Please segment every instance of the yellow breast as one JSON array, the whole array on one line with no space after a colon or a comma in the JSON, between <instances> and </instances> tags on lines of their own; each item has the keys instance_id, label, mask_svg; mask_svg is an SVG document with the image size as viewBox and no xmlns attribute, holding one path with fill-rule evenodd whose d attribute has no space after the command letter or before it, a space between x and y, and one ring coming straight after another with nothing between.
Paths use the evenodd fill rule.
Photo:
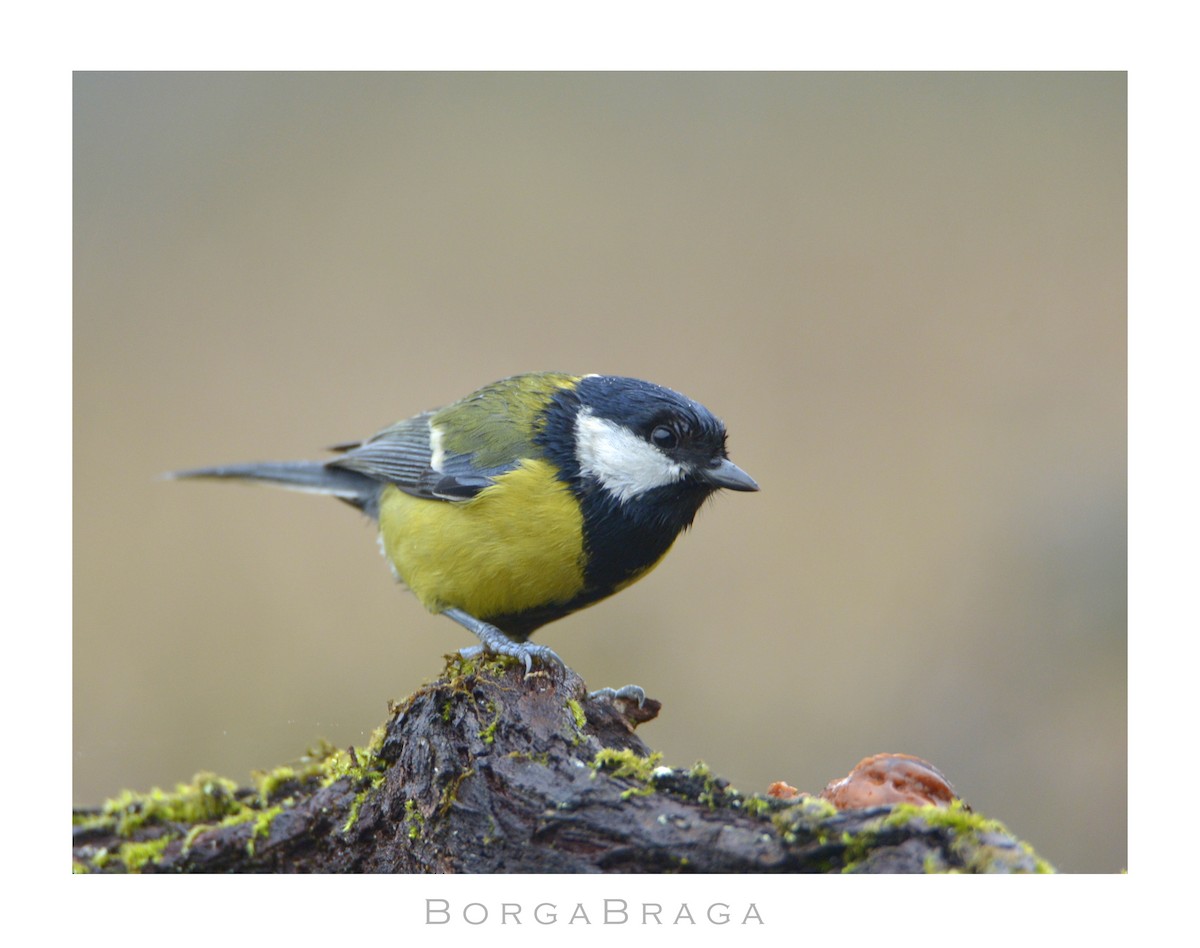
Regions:
<instances>
[{"instance_id":1,"label":"yellow breast","mask_svg":"<svg viewBox=\"0 0 1200 948\"><path fill-rule=\"evenodd\" d=\"M582 590L584 579L582 519L578 503L547 462L527 459L469 501L453 502L417 498L388 485L381 496L379 522L383 549L397 573L426 607L435 613L454 606L483 619L570 600Z\"/></svg>"}]
</instances>

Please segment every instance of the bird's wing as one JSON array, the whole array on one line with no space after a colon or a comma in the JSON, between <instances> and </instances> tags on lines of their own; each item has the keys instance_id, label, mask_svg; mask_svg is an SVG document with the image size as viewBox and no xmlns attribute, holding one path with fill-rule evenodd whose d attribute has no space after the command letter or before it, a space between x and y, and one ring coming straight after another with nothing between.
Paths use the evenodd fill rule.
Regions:
<instances>
[{"instance_id":1,"label":"bird's wing","mask_svg":"<svg viewBox=\"0 0 1200 948\"><path fill-rule=\"evenodd\" d=\"M497 381L448 406L398 422L360 444L340 446L346 453L328 465L356 471L417 496L450 501L468 500L526 459L544 457L544 449L536 442L543 412L559 392L573 388L579 377L557 373L533 373Z\"/></svg>"},{"instance_id":2,"label":"bird's wing","mask_svg":"<svg viewBox=\"0 0 1200 948\"><path fill-rule=\"evenodd\" d=\"M337 446L335 450L344 451L343 456L327 463L329 467L352 470L382 482L391 484L408 494L429 499L460 501L470 499L493 482L495 477L516 466L520 458L514 456L499 464L480 465L475 451L453 452L446 449L434 423L435 412L427 412L391 425L364 442Z\"/></svg>"}]
</instances>

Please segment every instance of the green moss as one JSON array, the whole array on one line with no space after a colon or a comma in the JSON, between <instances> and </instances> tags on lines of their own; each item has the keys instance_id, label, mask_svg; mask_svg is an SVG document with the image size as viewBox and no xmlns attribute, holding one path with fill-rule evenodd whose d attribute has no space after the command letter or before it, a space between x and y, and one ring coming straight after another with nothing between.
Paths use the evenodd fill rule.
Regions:
<instances>
[{"instance_id":1,"label":"green moss","mask_svg":"<svg viewBox=\"0 0 1200 948\"><path fill-rule=\"evenodd\" d=\"M831 867L849 873L857 871L874 856L880 847L887 847L889 838L900 838L898 831L910 830L910 823L919 823L921 828L942 832L949 841L950 850L961 862L961 869L948 862L939 854L931 853L925 857L923 868L926 873L1015 871L1054 872L1053 868L1037 856L1027 844L1017 841L1000 822L974 814L958 801L948 807L897 804L885 814L864 824L854 833L842 831L837 839L842 849ZM791 807L772 816L773 823L788 842L795 842L802 831L814 835L822 845L829 842L828 831L818 821L829 819L836 811L822 813L816 807L827 802L810 798L806 801L807 815L797 807Z\"/></svg>"},{"instance_id":2,"label":"green moss","mask_svg":"<svg viewBox=\"0 0 1200 948\"><path fill-rule=\"evenodd\" d=\"M648 796L655 792L652 780L662 755L656 752L645 758L639 756L631 750L619 750L604 748L596 754L591 765L594 775L603 769L615 778L628 778L636 780L640 785L629 788L622 792L621 799L626 800L633 796Z\"/></svg>"},{"instance_id":3,"label":"green moss","mask_svg":"<svg viewBox=\"0 0 1200 948\"><path fill-rule=\"evenodd\" d=\"M192 827L183 838L182 853L187 853L205 832L253 823L252 831L247 843L247 851L252 857L255 853L255 840L269 835L271 823L279 814L292 805L289 798L270 808L262 809L255 805L246 805L227 815L220 820L212 823L201 823Z\"/></svg>"},{"instance_id":4,"label":"green moss","mask_svg":"<svg viewBox=\"0 0 1200 948\"><path fill-rule=\"evenodd\" d=\"M299 775L292 766L281 766L269 772L263 773L256 772L252 774L256 784L261 802L265 804L280 791L281 787L300 781Z\"/></svg>"},{"instance_id":5,"label":"green moss","mask_svg":"<svg viewBox=\"0 0 1200 948\"><path fill-rule=\"evenodd\" d=\"M1016 840L1001 822L973 813L960 801L955 800L948 808L907 804L898 804L881 824L886 828L902 827L915 820L932 829L944 829L952 836L951 850L963 860L965 872L984 873L1007 868L1019 862L1032 866L1035 873L1054 873L1054 869L1047 861L1038 856L1028 844Z\"/></svg>"},{"instance_id":6,"label":"green moss","mask_svg":"<svg viewBox=\"0 0 1200 948\"><path fill-rule=\"evenodd\" d=\"M345 777L357 781L373 781L385 765L378 755L389 729L380 724L371 734L371 738L363 750L337 748L323 739L315 748L308 748L299 760L265 772L255 772L253 777L260 804L266 806L284 791L293 791L311 784L324 788Z\"/></svg>"},{"instance_id":7,"label":"green moss","mask_svg":"<svg viewBox=\"0 0 1200 948\"><path fill-rule=\"evenodd\" d=\"M361 788L351 803L346 820L341 829L342 833L348 833L357 822L362 807L371 793L384 782L386 775L386 763L378 756L386 737L386 726L380 726L373 733L366 747L360 753L351 748L346 751L338 751L328 759L324 766L323 786L327 786L339 779L348 778Z\"/></svg>"},{"instance_id":8,"label":"green moss","mask_svg":"<svg viewBox=\"0 0 1200 948\"><path fill-rule=\"evenodd\" d=\"M863 826L861 831L856 834L843 832L840 838L843 848L841 856L841 873L852 873L869 857L878 840L878 830L883 821L873 821Z\"/></svg>"},{"instance_id":9,"label":"green moss","mask_svg":"<svg viewBox=\"0 0 1200 948\"><path fill-rule=\"evenodd\" d=\"M475 773L474 768L467 768L452 777L444 788L438 803L438 817L444 817L457 800L459 791L463 782Z\"/></svg>"},{"instance_id":10,"label":"green moss","mask_svg":"<svg viewBox=\"0 0 1200 948\"><path fill-rule=\"evenodd\" d=\"M373 762L386 734L386 726L381 726L373 732L367 747L361 754L352 748L340 750L322 739L315 748L309 748L298 760L267 772L256 772L252 774L261 802L265 806L285 789L299 788L314 782L321 786L326 786L343 776L354 775L368 768Z\"/></svg>"},{"instance_id":11,"label":"green moss","mask_svg":"<svg viewBox=\"0 0 1200 948\"><path fill-rule=\"evenodd\" d=\"M548 767L550 762L548 751L535 755L528 752L518 751L513 751L504 756L509 759L522 760L538 764Z\"/></svg>"},{"instance_id":12,"label":"green moss","mask_svg":"<svg viewBox=\"0 0 1200 948\"><path fill-rule=\"evenodd\" d=\"M956 872L956 870L951 870L942 858L938 853L931 852L926 855L923 864L923 870L924 874L943 874Z\"/></svg>"},{"instance_id":13,"label":"green moss","mask_svg":"<svg viewBox=\"0 0 1200 948\"><path fill-rule=\"evenodd\" d=\"M740 795L736 789L725 786L704 761L697 761L687 773L687 777L694 781L699 782L699 787L695 792L696 800L712 809L717 809L721 804L739 805Z\"/></svg>"},{"instance_id":14,"label":"green moss","mask_svg":"<svg viewBox=\"0 0 1200 948\"><path fill-rule=\"evenodd\" d=\"M149 863L158 861L171 841L171 837L164 836L157 839L143 842L130 842L122 843L118 851L117 856L125 865L129 872L139 872Z\"/></svg>"},{"instance_id":15,"label":"green moss","mask_svg":"<svg viewBox=\"0 0 1200 948\"><path fill-rule=\"evenodd\" d=\"M106 847L102 847L90 856L92 866L98 869L104 869L112 860L116 856Z\"/></svg>"},{"instance_id":16,"label":"green moss","mask_svg":"<svg viewBox=\"0 0 1200 948\"><path fill-rule=\"evenodd\" d=\"M91 857L91 867L102 868L118 858L133 872L160 857L169 840L182 838L182 853L186 854L206 831L252 823L246 851L253 857L258 841L269 837L272 822L295 802L286 792L303 788L316 789L346 778L360 790L353 802L344 830L352 826L367 795L385 780L387 765L378 754L386 738L386 726L377 727L364 750L338 749L323 741L290 764L254 774L255 790L239 790L234 782L208 773L198 774L190 783L177 785L173 792L155 788L147 793L124 791L103 804L98 813L74 812L73 825L130 838L155 825L167 828L165 837L123 845L115 851L102 848Z\"/></svg>"},{"instance_id":17,"label":"green moss","mask_svg":"<svg viewBox=\"0 0 1200 948\"><path fill-rule=\"evenodd\" d=\"M493 716L489 724L482 729L478 734L485 744L492 744L495 738L495 734L500 721L501 713L494 703L489 701L486 705L487 710L492 713Z\"/></svg>"},{"instance_id":18,"label":"green moss","mask_svg":"<svg viewBox=\"0 0 1200 948\"><path fill-rule=\"evenodd\" d=\"M774 808L773 804L768 799L758 796L754 796L743 799L741 807L747 813L757 818L764 818L770 815Z\"/></svg>"},{"instance_id":19,"label":"green moss","mask_svg":"<svg viewBox=\"0 0 1200 948\"><path fill-rule=\"evenodd\" d=\"M341 832L345 834L349 832L357 822L361 807L367 796L369 790L363 790L357 794L350 807L347 819L341 828Z\"/></svg>"},{"instance_id":20,"label":"green moss","mask_svg":"<svg viewBox=\"0 0 1200 948\"><path fill-rule=\"evenodd\" d=\"M451 687L455 690L465 690L466 679L481 677L496 679L503 677L506 671L513 665L520 664L520 660L511 657L484 653L470 658L464 658L460 653L452 653L446 656L447 661L443 673L444 678L448 679Z\"/></svg>"},{"instance_id":21,"label":"green moss","mask_svg":"<svg viewBox=\"0 0 1200 948\"><path fill-rule=\"evenodd\" d=\"M200 773L189 784L178 784L173 792L156 787L144 794L126 790L104 803L98 815L73 815L74 825L92 829L105 829L127 838L147 825L192 824L215 820L240 809L243 805L237 798L237 787L233 782L209 773Z\"/></svg>"},{"instance_id":22,"label":"green moss","mask_svg":"<svg viewBox=\"0 0 1200 948\"><path fill-rule=\"evenodd\" d=\"M571 735L571 746L580 746L586 739L586 713L581 703L575 699L566 699L565 705L570 715L572 728Z\"/></svg>"},{"instance_id":23,"label":"green moss","mask_svg":"<svg viewBox=\"0 0 1200 948\"><path fill-rule=\"evenodd\" d=\"M1056 874L1056 870L1053 865L1043 858L1037 855L1032 846L1022 841L1017 844L1023 854L1034 860L1034 870L1036 874Z\"/></svg>"},{"instance_id":24,"label":"green moss","mask_svg":"<svg viewBox=\"0 0 1200 948\"><path fill-rule=\"evenodd\" d=\"M230 814L215 824L207 827L209 829L222 829L246 824L256 820L260 811L251 807L246 807L237 812Z\"/></svg>"},{"instance_id":25,"label":"green moss","mask_svg":"<svg viewBox=\"0 0 1200 948\"><path fill-rule=\"evenodd\" d=\"M631 750L619 750L604 748L596 754L591 765L594 772L605 770L615 777L629 777L645 782L651 780L654 771L662 757L661 753L653 753L648 757L641 757Z\"/></svg>"},{"instance_id":26,"label":"green moss","mask_svg":"<svg viewBox=\"0 0 1200 948\"><path fill-rule=\"evenodd\" d=\"M197 838L205 832L213 828L210 824L198 824L190 829L184 838L181 852L185 854L191 849Z\"/></svg>"},{"instance_id":27,"label":"green moss","mask_svg":"<svg viewBox=\"0 0 1200 948\"><path fill-rule=\"evenodd\" d=\"M699 801L712 809L716 809L716 778L706 763L702 761L697 761L688 774L703 781L703 788L698 796Z\"/></svg>"},{"instance_id":28,"label":"green moss","mask_svg":"<svg viewBox=\"0 0 1200 948\"><path fill-rule=\"evenodd\" d=\"M341 830L343 834L349 832L357 822L362 806L373 791L377 789L384 781L385 775L381 772L377 772L367 777L368 785L357 793L351 805L347 819Z\"/></svg>"},{"instance_id":29,"label":"green moss","mask_svg":"<svg viewBox=\"0 0 1200 948\"><path fill-rule=\"evenodd\" d=\"M322 787L328 786L346 776L355 782L369 782L376 787L386 773L387 763L378 755L386 738L387 730L384 724L374 730L367 746L360 751L352 747L347 749L331 749L329 754L320 761L317 773L320 778Z\"/></svg>"},{"instance_id":30,"label":"green moss","mask_svg":"<svg viewBox=\"0 0 1200 948\"><path fill-rule=\"evenodd\" d=\"M408 826L407 835L410 840L420 839L425 821L423 815L418 811L414 800L410 799L405 802L405 812L404 823Z\"/></svg>"},{"instance_id":31,"label":"green moss","mask_svg":"<svg viewBox=\"0 0 1200 948\"><path fill-rule=\"evenodd\" d=\"M1007 834L1006 828L997 821L985 818L969 811L961 802L956 800L949 807L923 806L904 803L893 806L890 813L883 819L882 825L889 828L907 826L913 819L918 819L926 826L933 828L947 828L957 835L966 835L982 832L997 832Z\"/></svg>"},{"instance_id":32,"label":"green moss","mask_svg":"<svg viewBox=\"0 0 1200 948\"><path fill-rule=\"evenodd\" d=\"M247 844L247 852L250 857L255 857L256 840L269 837L271 824L274 820L283 810L283 806L275 806L258 814L254 820L252 832Z\"/></svg>"},{"instance_id":33,"label":"green moss","mask_svg":"<svg viewBox=\"0 0 1200 948\"><path fill-rule=\"evenodd\" d=\"M497 825L493 815L489 813L488 820L488 828L482 840L483 845L488 846L495 842L499 838L497 834Z\"/></svg>"},{"instance_id":34,"label":"green moss","mask_svg":"<svg viewBox=\"0 0 1200 948\"><path fill-rule=\"evenodd\" d=\"M791 805L772 813L769 820L787 844L792 844L802 837L812 838L822 845L828 844L829 822L839 812L832 804L818 797L804 796Z\"/></svg>"},{"instance_id":35,"label":"green moss","mask_svg":"<svg viewBox=\"0 0 1200 948\"><path fill-rule=\"evenodd\" d=\"M827 820L837 815L839 811L831 802L820 797L809 796L803 799L798 805L801 812L810 820Z\"/></svg>"}]
</instances>

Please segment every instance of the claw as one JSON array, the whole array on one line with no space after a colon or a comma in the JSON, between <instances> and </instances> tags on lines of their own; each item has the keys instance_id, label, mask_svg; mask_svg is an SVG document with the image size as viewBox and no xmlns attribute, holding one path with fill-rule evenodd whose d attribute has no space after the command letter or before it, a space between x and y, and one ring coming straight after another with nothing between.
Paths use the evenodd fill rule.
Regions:
<instances>
[{"instance_id":1,"label":"claw","mask_svg":"<svg viewBox=\"0 0 1200 948\"><path fill-rule=\"evenodd\" d=\"M608 700L623 699L636 701L639 708L644 706L646 696L644 691L639 685L629 684L617 689L606 687L590 692L589 697Z\"/></svg>"},{"instance_id":2,"label":"claw","mask_svg":"<svg viewBox=\"0 0 1200 948\"><path fill-rule=\"evenodd\" d=\"M519 659L524 665L526 679L534 674L533 663L535 659L543 663L553 663L564 669L565 665L559 656L546 646L514 641L507 636L498 628L456 608L445 609L444 614L472 632L482 643L459 651L465 657L473 657L483 651Z\"/></svg>"}]
</instances>

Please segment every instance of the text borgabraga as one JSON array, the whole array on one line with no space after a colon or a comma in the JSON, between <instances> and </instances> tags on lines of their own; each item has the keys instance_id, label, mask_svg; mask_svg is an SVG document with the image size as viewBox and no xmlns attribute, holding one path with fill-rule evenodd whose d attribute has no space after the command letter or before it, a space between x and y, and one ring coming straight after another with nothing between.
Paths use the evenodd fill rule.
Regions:
<instances>
[{"instance_id":1,"label":"text borgabraga","mask_svg":"<svg viewBox=\"0 0 1200 948\"><path fill-rule=\"evenodd\" d=\"M629 902L620 898L561 904L550 902L531 904L516 902L503 902L491 905L480 902L468 902L457 906L445 899L426 898L425 903L425 925L465 924L475 926L488 924L511 925L531 924L542 925L566 924L571 925L741 925L765 923L754 902L740 905L721 902L681 903Z\"/></svg>"}]
</instances>

